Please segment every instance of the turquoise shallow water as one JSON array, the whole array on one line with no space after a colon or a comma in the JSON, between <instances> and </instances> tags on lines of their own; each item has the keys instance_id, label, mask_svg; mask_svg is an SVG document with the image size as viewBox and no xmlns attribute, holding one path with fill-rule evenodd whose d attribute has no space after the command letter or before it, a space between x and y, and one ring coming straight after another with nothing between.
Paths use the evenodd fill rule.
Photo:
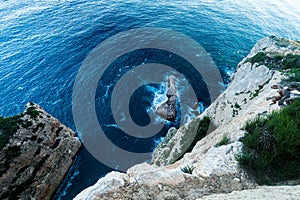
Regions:
<instances>
[{"instance_id":1,"label":"turquoise shallow water","mask_svg":"<svg viewBox=\"0 0 300 200\"><path fill-rule=\"evenodd\" d=\"M300 40L300 2L289 0L264 1L258 2L249 0L241 1L227 0L175 1L147 1L133 0L123 1L119 0L107 1L28 1L0 1L0 95L1 99L0 110L0 115L5 116L13 115L21 112L28 101L33 101L41 105L44 109L75 131L75 127L72 114L72 88L80 65L89 52L100 43L111 36L121 32L135 28L152 27L167 28L181 32L194 39L210 53L216 64L225 74L233 72L237 64L250 50L257 40L266 36L273 35ZM84 188L94 183L111 169L96 161L87 151L83 149L54 199L70 199Z\"/></svg>"}]
</instances>

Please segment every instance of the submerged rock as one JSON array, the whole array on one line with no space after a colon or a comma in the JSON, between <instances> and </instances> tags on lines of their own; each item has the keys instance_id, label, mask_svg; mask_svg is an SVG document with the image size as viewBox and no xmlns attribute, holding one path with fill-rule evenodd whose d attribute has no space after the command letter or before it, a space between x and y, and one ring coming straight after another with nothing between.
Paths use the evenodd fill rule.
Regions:
<instances>
[{"instance_id":1,"label":"submerged rock","mask_svg":"<svg viewBox=\"0 0 300 200\"><path fill-rule=\"evenodd\" d=\"M2 144L3 148L0 153L0 199L41 199L46 200L51 198L55 191L59 186L70 167L76 154L81 146L79 139L75 137L75 133L46 112L38 105L32 103L28 103L24 112L19 115L12 117L15 121L15 126L18 126L16 132L12 132L9 139L6 144Z\"/></svg>"},{"instance_id":2,"label":"submerged rock","mask_svg":"<svg viewBox=\"0 0 300 200\"><path fill-rule=\"evenodd\" d=\"M175 77L173 76L169 76L168 79L168 89L166 95L168 99L167 101L163 103L157 108L156 113L162 117L163 118L171 121L175 119L177 111L176 110L176 105L177 95L175 85Z\"/></svg>"}]
</instances>

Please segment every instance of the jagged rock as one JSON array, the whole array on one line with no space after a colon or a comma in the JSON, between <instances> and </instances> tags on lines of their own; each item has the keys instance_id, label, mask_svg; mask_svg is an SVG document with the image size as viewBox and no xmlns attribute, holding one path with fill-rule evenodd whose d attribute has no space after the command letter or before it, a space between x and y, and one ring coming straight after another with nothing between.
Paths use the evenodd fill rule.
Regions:
<instances>
[{"instance_id":1,"label":"jagged rock","mask_svg":"<svg viewBox=\"0 0 300 200\"><path fill-rule=\"evenodd\" d=\"M128 170L124 177L124 184L116 189L106 190L103 193L100 188L95 199L179 199L192 200L215 193L227 193L237 190L251 189L257 186L238 165L235 156L241 152L243 145L239 140L245 133L242 129L247 121L251 120L258 116L270 114L274 110L281 109L278 105L266 100L268 97L276 95L276 91L270 87L280 83L286 77L276 70L271 70L262 63L252 63L247 60L262 51L268 54L282 54L295 53L300 54L300 49L293 50L288 47L281 47L276 44L277 39L273 37L265 37L256 44L247 57L240 62L234 75L231 79L231 82L225 92L218 97L202 114L189 122L177 130L170 130L164 142L158 146L153 155L157 158L150 163L161 165L160 167L150 165L145 163L137 165ZM188 141L198 128L193 125L205 116L209 117L212 124L216 127L211 132L198 142L190 153L186 153L181 159L175 162L174 158L183 147L186 139ZM225 135L230 139L230 143L225 145L219 146L215 144L220 142ZM180 169L186 166L195 167L191 174L183 173ZM292 194L288 196L293 198L293 193L298 195L297 191L290 190ZM81 199L88 199L88 197L80 195ZM169 181L165 181L167 177L173 177ZM151 180L148 184L147 180Z\"/></svg>"},{"instance_id":2,"label":"jagged rock","mask_svg":"<svg viewBox=\"0 0 300 200\"><path fill-rule=\"evenodd\" d=\"M175 85L175 77L173 76L169 76L168 79L168 89L166 95L168 99L168 100L157 107L156 113L162 117L162 118L172 121L170 120L174 120L176 117L176 113L177 113L176 109L176 105L177 95Z\"/></svg>"},{"instance_id":3,"label":"jagged rock","mask_svg":"<svg viewBox=\"0 0 300 200\"><path fill-rule=\"evenodd\" d=\"M0 163L1 167L0 182L0 199L51 199L53 194L60 184L71 165L74 157L78 151L81 145L80 141L75 136L74 132L46 112L38 104L28 103L24 112L19 115L21 121L26 122L27 126L20 126L18 130L13 134L8 142L0 153Z\"/></svg>"}]
</instances>

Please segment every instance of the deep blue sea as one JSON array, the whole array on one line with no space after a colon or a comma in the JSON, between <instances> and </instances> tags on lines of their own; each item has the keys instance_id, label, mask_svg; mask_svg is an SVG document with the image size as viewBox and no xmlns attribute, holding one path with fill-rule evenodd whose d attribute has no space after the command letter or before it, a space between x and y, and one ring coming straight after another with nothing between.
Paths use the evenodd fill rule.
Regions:
<instances>
[{"instance_id":1,"label":"deep blue sea","mask_svg":"<svg viewBox=\"0 0 300 200\"><path fill-rule=\"evenodd\" d=\"M271 35L300 40L300 1L296 0L253 1L249 0L240 1L230 0L203 0L193 1L189 0L167 1L154 0L150 1L132 0L113 0L109 1L81 0L38 0L13 0L7 1L1 0L0 5L0 88L0 116L7 116L14 115L23 111L26 103L30 101L38 103L49 113L74 130L76 130L72 113L72 90L77 73L83 61L92 49L109 37L121 32L136 28L155 27L171 29L182 33L190 37L202 45L211 56L220 70L225 82L242 58L247 55L253 46L260 38ZM77 157L68 175L53 199L71 199L83 189L93 184L112 169L100 163L83 148ZM160 92L158 87L153 86L148 96L148 101L141 98L142 105L150 106L154 94ZM140 148L151 148L155 143L154 138L145 144L134 146ZM202 96L203 107L208 106L209 102ZM126 138L119 141L124 144ZM159 56L155 58L159 63ZM150 53L145 51L144 56ZM133 117L139 119L139 115ZM101 113L97 115L101 118Z\"/></svg>"}]
</instances>

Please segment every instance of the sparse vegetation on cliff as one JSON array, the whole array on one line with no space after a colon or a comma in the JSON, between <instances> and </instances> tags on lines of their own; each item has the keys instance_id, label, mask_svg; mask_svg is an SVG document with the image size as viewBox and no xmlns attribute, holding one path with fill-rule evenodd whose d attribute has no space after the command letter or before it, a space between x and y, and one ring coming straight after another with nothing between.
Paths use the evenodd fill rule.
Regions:
<instances>
[{"instance_id":1,"label":"sparse vegetation on cliff","mask_svg":"<svg viewBox=\"0 0 300 200\"><path fill-rule=\"evenodd\" d=\"M247 61L253 63L251 64L258 63L263 63L265 61L266 57L266 53L262 52L258 52L257 54L247 60Z\"/></svg>"},{"instance_id":2,"label":"sparse vegetation on cliff","mask_svg":"<svg viewBox=\"0 0 300 200\"><path fill-rule=\"evenodd\" d=\"M21 120L21 116L20 115L16 115L16 116L4 118L5 117L0 117L0 150L4 149L3 148L9 140L12 135L19 129L20 125L22 125L22 123L25 127L27 123L23 123L23 120Z\"/></svg>"},{"instance_id":3,"label":"sparse vegetation on cliff","mask_svg":"<svg viewBox=\"0 0 300 200\"><path fill-rule=\"evenodd\" d=\"M36 118L40 113L34 106L33 108L31 103L30 105L32 106L27 108L25 113L22 113L15 116L9 117L0 117L0 150L3 149L6 144L9 140L12 135L17 132L17 130L21 127L26 129L32 126L33 125L32 121L31 121L27 119L23 119L24 115L29 115L31 118L36 119ZM41 127L43 128L43 126L39 124L40 125L36 128Z\"/></svg>"},{"instance_id":4,"label":"sparse vegetation on cliff","mask_svg":"<svg viewBox=\"0 0 300 200\"><path fill-rule=\"evenodd\" d=\"M244 144L244 150L242 155L238 155L237 159L240 165L246 169L254 178L258 184L267 184L269 185L277 182L300 178L300 103L300 99L298 99L290 105L278 111L274 112L267 117L259 117L252 121L247 123L245 127L247 133L242 140Z\"/></svg>"},{"instance_id":5,"label":"sparse vegetation on cliff","mask_svg":"<svg viewBox=\"0 0 300 200\"><path fill-rule=\"evenodd\" d=\"M224 135L220 142L219 142L214 146L217 147L225 145L232 143L231 142L230 138L225 135Z\"/></svg>"},{"instance_id":6,"label":"sparse vegetation on cliff","mask_svg":"<svg viewBox=\"0 0 300 200\"><path fill-rule=\"evenodd\" d=\"M181 167L181 171L185 173L192 174L192 173L195 168L195 167L187 165L188 166L186 166L182 168Z\"/></svg>"},{"instance_id":7,"label":"sparse vegetation on cliff","mask_svg":"<svg viewBox=\"0 0 300 200\"><path fill-rule=\"evenodd\" d=\"M257 54L247 60L247 61L253 63L251 64L257 63L266 65L268 68L273 69L279 70L289 77L283 81L288 82L300 82L300 55L295 54L291 54L283 55L282 54L268 55L264 52L258 52Z\"/></svg>"},{"instance_id":8,"label":"sparse vegetation on cliff","mask_svg":"<svg viewBox=\"0 0 300 200\"><path fill-rule=\"evenodd\" d=\"M199 123L199 124L196 135L193 141L188 149L185 153L191 152L194 147L198 141L199 141L206 136L207 133L210 125L210 121L209 117L205 116Z\"/></svg>"},{"instance_id":9,"label":"sparse vegetation on cliff","mask_svg":"<svg viewBox=\"0 0 300 200\"><path fill-rule=\"evenodd\" d=\"M281 38L274 36L270 36L271 39L275 41L275 44L281 47L285 47L286 48L288 47L293 50L300 49L300 41L294 40L290 40L286 38Z\"/></svg>"}]
</instances>

